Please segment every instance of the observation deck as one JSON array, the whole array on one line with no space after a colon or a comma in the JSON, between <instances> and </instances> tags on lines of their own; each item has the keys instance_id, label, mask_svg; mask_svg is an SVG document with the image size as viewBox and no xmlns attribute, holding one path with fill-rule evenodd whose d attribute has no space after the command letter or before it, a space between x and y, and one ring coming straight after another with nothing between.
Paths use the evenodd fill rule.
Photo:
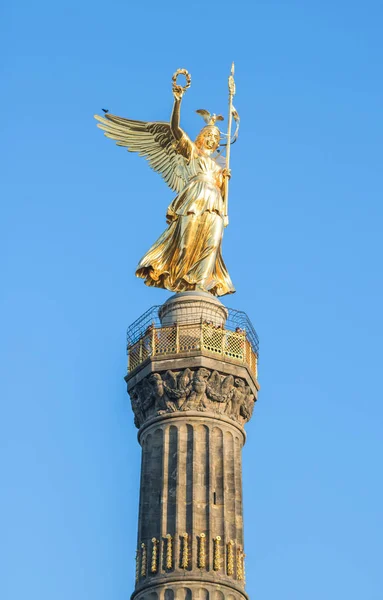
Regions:
<instances>
[{"instance_id":1,"label":"observation deck","mask_svg":"<svg viewBox=\"0 0 383 600\"><path fill-rule=\"evenodd\" d=\"M172 358L203 355L246 367L254 380L258 380L259 339L251 322L244 312L225 307L219 301L209 302L208 309L206 300L192 294L189 298L185 292L184 310L174 311L175 303L172 307L171 299L163 305L155 305L148 310L131 325L127 331L128 377L149 359ZM180 298L180 294L172 298Z\"/></svg>"}]
</instances>

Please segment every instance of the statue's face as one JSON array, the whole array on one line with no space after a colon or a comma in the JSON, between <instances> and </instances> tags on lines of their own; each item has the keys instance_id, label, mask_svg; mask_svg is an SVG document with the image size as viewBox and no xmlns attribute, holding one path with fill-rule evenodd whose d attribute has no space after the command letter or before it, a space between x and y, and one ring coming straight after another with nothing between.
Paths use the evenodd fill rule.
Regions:
<instances>
[{"instance_id":1,"label":"statue's face","mask_svg":"<svg viewBox=\"0 0 383 600\"><path fill-rule=\"evenodd\" d=\"M155 373L150 376L149 380L152 385L157 392L161 392L161 391L163 388L163 384L162 379L160 375L156 373Z\"/></svg>"},{"instance_id":2,"label":"statue's face","mask_svg":"<svg viewBox=\"0 0 383 600\"><path fill-rule=\"evenodd\" d=\"M218 132L212 129L208 129L204 131L203 132L203 147L209 150L213 151L217 149L219 145L220 138Z\"/></svg>"}]
</instances>

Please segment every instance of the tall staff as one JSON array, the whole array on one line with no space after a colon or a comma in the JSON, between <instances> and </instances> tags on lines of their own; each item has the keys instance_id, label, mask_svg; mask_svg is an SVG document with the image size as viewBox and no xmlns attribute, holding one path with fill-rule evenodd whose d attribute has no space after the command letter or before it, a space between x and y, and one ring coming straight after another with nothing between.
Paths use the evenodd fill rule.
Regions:
<instances>
[{"instance_id":1,"label":"tall staff","mask_svg":"<svg viewBox=\"0 0 383 600\"><path fill-rule=\"evenodd\" d=\"M233 98L236 91L234 79L234 63L233 61L230 75L228 79L229 97L229 105L228 128L227 137L226 160L226 166L227 174L229 171L230 158L231 140L231 134L233 111ZM225 179L224 207L225 211L225 216L228 217L228 203L229 181L228 175Z\"/></svg>"}]
</instances>

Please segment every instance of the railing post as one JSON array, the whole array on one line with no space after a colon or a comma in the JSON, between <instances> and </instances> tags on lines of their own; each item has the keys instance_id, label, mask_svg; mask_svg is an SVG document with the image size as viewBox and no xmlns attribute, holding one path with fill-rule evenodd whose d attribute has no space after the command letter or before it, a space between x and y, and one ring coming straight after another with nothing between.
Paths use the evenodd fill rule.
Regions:
<instances>
[{"instance_id":1,"label":"railing post","mask_svg":"<svg viewBox=\"0 0 383 600\"><path fill-rule=\"evenodd\" d=\"M202 350L204 347L204 340L203 336L204 332L204 325L201 321L201 326L200 343L200 349Z\"/></svg>"},{"instance_id":2,"label":"railing post","mask_svg":"<svg viewBox=\"0 0 383 600\"><path fill-rule=\"evenodd\" d=\"M130 370L130 350L128 345L127 352L127 371L129 374Z\"/></svg>"},{"instance_id":3,"label":"railing post","mask_svg":"<svg viewBox=\"0 0 383 600\"><path fill-rule=\"evenodd\" d=\"M143 342L143 338L141 338L139 342L139 362L142 363L142 356Z\"/></svg>"},{"instance_id":4,"label":"railing post","mask_svg":"<svg viewBox=\"0 0 383 600\"><path fill-rule=\"evenodd\" d=\"M176 352L178 355L179 351L179 325L177 321L176 326Z\"/></svg>"},{"instance_id":5,"label":"railing post","mask_svg":"<svg viewBox=\"0 0 383 600\"><path fill-rule=\"evenodd\" d=\"M246 334L245 332L241 334L240 348L241 352L241 358L242 362L246 363Z\"/></svg>"},{"instance_id":6,"label":"railing post","mask_svg":"<svg viewBox=\"0 0 383 600\"><path fill-rule=\"evenodd\" d=\"M152 345L152 355L155 355L156 351L155 343L156 337L156 329L154 326L152 329L152 341L151 339Z\"/></svg>"},{"instance_id":7,"label":"railing post","mask_svg":"<svg viewBox=\"0 0 383 600\"><path fill-rule=\"evenodd\" d=\"M221 330L220 328L221 334L221 352L222 356L225 356L225 344L226 334L226 330L222 328Z\"/></svg>"}]
</instances>

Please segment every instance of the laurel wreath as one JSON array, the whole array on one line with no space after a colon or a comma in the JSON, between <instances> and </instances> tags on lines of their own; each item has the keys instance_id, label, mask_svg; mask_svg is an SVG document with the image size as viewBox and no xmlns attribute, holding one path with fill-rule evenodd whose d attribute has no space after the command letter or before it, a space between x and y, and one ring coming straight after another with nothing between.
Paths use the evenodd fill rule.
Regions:
<instances>
[{"instance_id":1,"label":"laurel wreath","mask_svg":"<svg viewBox=\"0 0 383 600\"><path fill-rule=\"evenodd\" d=\"M183 94L191 85L191 76L189 72L185 69L179 69L173 74L172 78L173 86L173 90L182 89ZM177 84L177 79L179 75L184 75L186 79L186 85L184 86Z\"/></svg>"}]
</instances>

